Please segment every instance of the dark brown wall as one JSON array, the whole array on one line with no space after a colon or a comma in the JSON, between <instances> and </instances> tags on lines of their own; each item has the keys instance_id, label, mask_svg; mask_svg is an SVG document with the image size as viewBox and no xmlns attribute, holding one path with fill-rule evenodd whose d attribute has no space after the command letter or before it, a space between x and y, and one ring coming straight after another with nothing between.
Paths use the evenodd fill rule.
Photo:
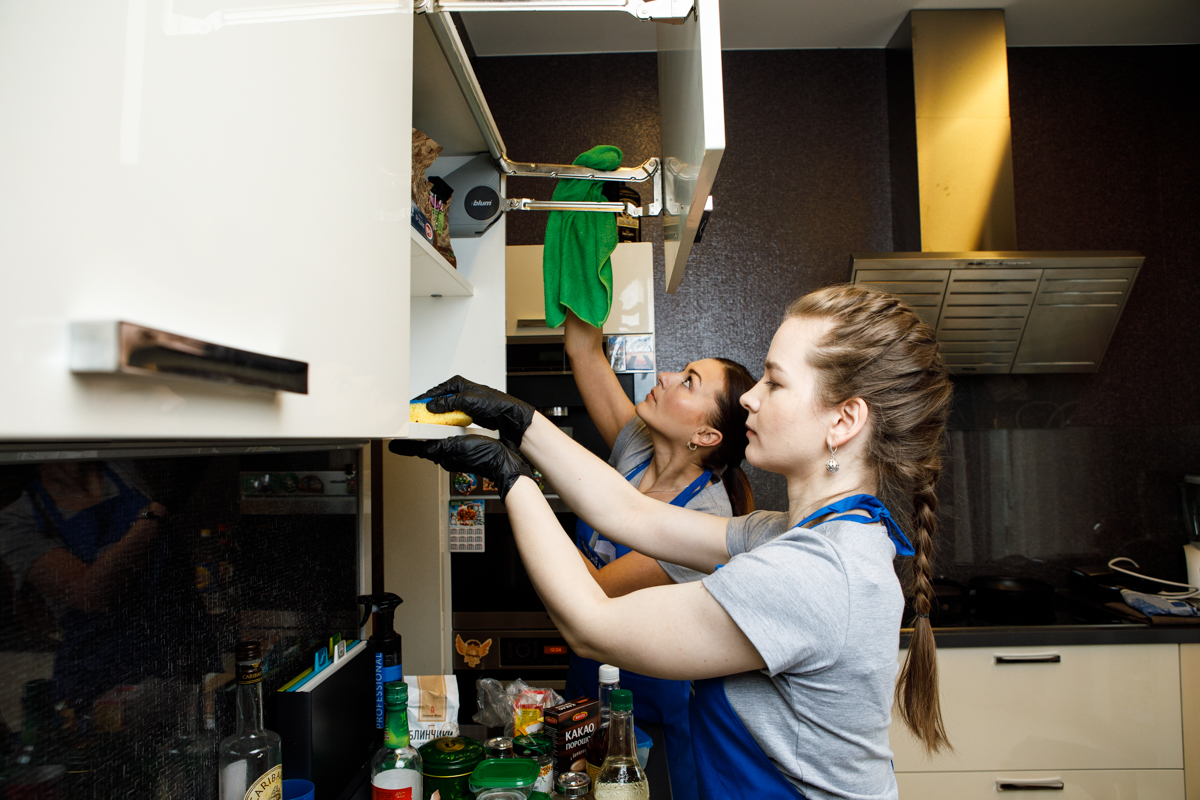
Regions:
<instances>
[{"instance_id":1,"label":"dark brown wall","mask_svg":"<svg viewBox=\"0 0 1200 800\"><path fill-rule=\"evenodd\" d=\"M1009 62L1019 245L1025 249L1137 249L1148 258L1099 373L1085 376L1001 376L958 379L951 458L944 489L946 566L958 560L1003 565L1008 557L1040 559L1040 571L1111 552L1130 540L1153 539L1151 560L1174 570L1180 526L1175 504L1175 482L1183 471L1200 472L1200 117L1200 46L1012 49ZM714 189L715 210L703 242L696 246L678 294L665 295L660 254L656 264L656 317L660 366L674 370L693 358L723 354L758 370L785 305L804 291L848 278L849 252L892 250L884 60L881 50L725 52L724 67L727 148ZM656 61L652 54L481 59L481 80L512 156L535 161L567 161L597 143L618 144L631 165L659 152ZM509 219L510 244L540 243L545 215L513 215ZM787 500L781 480L751 471L761 507L783 508ZM551 182L513 181L509 195L550 197ZM1047 521L1030 544L1030 519ZM662 228L650 220L646 233L659 242ZM1072 521L1089 535L1060 533ZM1055 485L1054 499L1030 487ZM1006 432L1021 428L1018 448Z\"/></svg>"}]
</instances>

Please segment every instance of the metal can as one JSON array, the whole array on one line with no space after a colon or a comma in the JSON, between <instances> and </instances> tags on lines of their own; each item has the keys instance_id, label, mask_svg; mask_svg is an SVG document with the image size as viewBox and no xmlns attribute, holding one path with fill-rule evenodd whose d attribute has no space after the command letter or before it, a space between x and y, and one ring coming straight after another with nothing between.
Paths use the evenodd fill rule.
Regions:
<instances>
[{"instance_id":1,"label":"metal can","mask_svg":"<svg viewBox=\"0 0 1200 800\"><path fill-rule=\"evenodd\" d=\"M565 772L558 775L555 781L555 791L554 798L563 798L590 797L591 781L586 773L578 772Z\"/></svg>"},{"instance_id":2,"label":"metal can","mask_svg":"<svg viewBox=\"0 0 1200 800\"><path fill-rule=\"evenodd\" d=\"M542 733L535 733L515 737L512 741L514 755L518 758L528 758L537 762L539 769L538 779L533 786L533 791L538 791L550 794L553 790L553 776L554 752L553 743L547 735Z\"/></svg>"},{"instance_id":3,"label":"metal can","mask_svg":"<svg viewBox=\"0 0 1200 800\"><path fill-rule=\"evenodd\" d=\"M423 798L429 800L435 791L440 791L440 800L473 800L474 796L469 787L469 780L473 770L485 757L483 746L477 740L467 737L440 737L430 741L420 747L419 752L422 758Z\"/></svg>"},{"instance_id":4,"label":"metal can","mask_svg":"<svg viewBox=\"0 0 1200 800\"><path fill-rule=\"evenodd\" d=\"M511 738L501 736L489 739L484 743L484 747L487 754L487 758L514 758L513 747Z\"/></svg>"}]
</instances>

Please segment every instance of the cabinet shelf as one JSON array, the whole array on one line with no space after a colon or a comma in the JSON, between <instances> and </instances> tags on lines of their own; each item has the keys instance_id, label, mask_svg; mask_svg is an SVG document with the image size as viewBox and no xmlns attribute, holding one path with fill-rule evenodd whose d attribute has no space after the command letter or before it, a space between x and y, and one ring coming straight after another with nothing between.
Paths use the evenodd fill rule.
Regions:
<instances>
[{"instance_id":1,"label":"cabinet shelf","mask_svg":"<svg viewBox=\"0 0 1200 800\"><path fill-rule=\"evenodd\" d=\"M474 295L474 286L453 266L423 237L414 229L410 227L411 255L411 296L418 297L434 296L455 297L468 297Z\"/></svg>"}]
</instances>

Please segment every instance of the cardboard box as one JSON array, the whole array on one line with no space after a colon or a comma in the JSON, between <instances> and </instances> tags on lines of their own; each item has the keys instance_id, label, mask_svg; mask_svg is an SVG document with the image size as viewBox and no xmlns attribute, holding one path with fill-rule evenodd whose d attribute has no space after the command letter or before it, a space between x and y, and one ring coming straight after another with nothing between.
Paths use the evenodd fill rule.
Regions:
<instances>
[{"instance_id":1,"label":"cardboard box","mask_svg":"<svg viewBox=\"0 0 1200 800\"><path fill-rule=\"evenodd\" d=\"M547 709L544 715L544 731L552 741L554 748L554 769L556 774L569 771L586 771L586 751L591 738L598 733L600 725L600 701L582 697Z\"/></svg>"}]
</instances>

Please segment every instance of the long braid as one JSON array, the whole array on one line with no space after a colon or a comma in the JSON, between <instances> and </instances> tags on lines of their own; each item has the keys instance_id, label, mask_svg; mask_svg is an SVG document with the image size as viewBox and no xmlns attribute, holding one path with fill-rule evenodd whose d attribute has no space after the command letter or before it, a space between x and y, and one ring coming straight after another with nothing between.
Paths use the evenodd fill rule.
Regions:
<instances>
[{"instance_id":1,"label":"long braid","mask_svg":"<svg viewBox=\"0 0 1200 800\"><path fill-rule=\"evenodd\" d=\"M915 555L911 564L911 590L916 613L908 653L896 684L895 699L902 720L918 737L930 753L949 746L940 709L936 647L931 623L928 616L936 599L932 584L932 532L936 530L938 501L935 491L938 470L928 470L933 475L913 493L915 531L913 542Z\"/></svg>"},{"instance_id":2,"label":"long braid","mask_svg":"<svg viewBox=\"0 0 1200 800\"><path fill-rule=\"evenodd\" d=\"M912 500L915 555L909 567L909 590L917 615L928 615L935 601L932 583L932 560L937 526L935 489L941 472L941 446L949 410L952 387L932 329L896 296L861 286L831 286L804 296L790 306L787 316L822 319L831 323L820 342L809 353L808 362L817 372L821 398L829 408L857 396L867 402L871 424L865 455L876 472L876 493L888 504ZM896 685L896 701L901 719L930 753L949 747L940 710L935 642L928 616L917 616L907 657Z\"/></svg>"}]
</instances>

